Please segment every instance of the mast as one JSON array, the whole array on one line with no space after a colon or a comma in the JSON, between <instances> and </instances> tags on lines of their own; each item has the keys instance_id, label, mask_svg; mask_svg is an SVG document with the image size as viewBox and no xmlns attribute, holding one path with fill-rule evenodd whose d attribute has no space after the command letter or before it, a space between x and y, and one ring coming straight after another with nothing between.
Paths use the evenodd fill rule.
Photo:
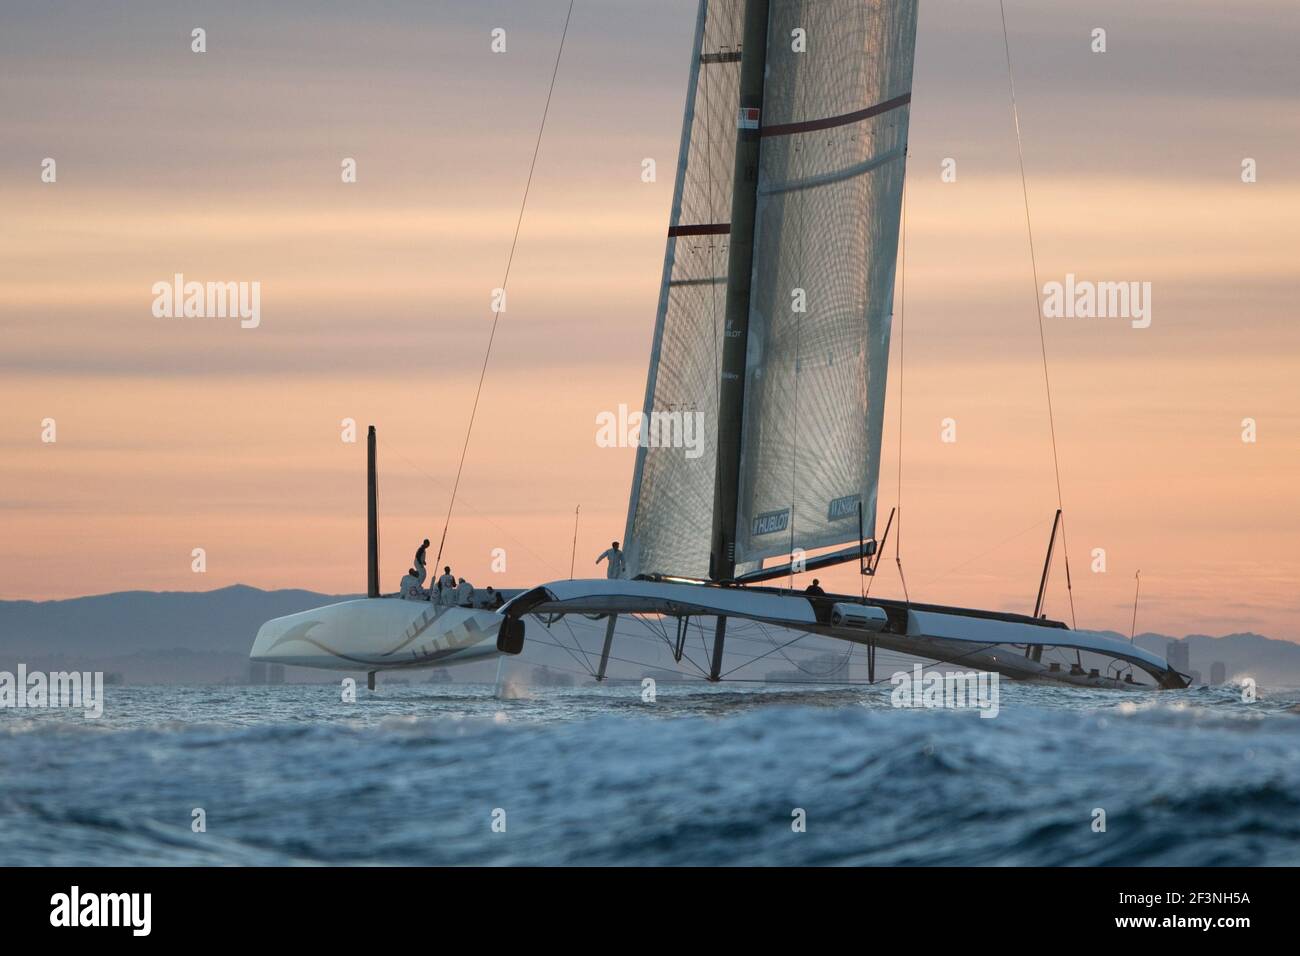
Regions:
<instances>
[{"instance_id":1,"label":"mast","mask_svg":"<svg viewBox=\"0 0 1300 956\"><path fill-rule=\"evenodd\" d=\"M757 194L761 114L764 88L769 0L747 0L743 22L739 106L724 321L725 325L717 423L717 441L710 576L715 581L734 578L737 509L753 257L753 243Z\"/></svg>"},{"instance_id":2,"label":"mast","mask_svg":"<svg viewBox=\"0 0 1300 956\"><path fill-rule=\"evenodd\" d=\"M371 599L380 597L378 557L377 494L376 457L376 428L372 425L368 427L367 450L367 540L368 574L367 594Z\"/></svg>"}]
</instances>

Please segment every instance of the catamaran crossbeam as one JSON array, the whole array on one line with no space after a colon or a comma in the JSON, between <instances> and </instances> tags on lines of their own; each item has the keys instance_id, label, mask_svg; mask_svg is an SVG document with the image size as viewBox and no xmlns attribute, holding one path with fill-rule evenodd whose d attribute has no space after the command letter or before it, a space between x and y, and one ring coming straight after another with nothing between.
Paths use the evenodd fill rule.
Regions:
<instances>
[{"instance_id":1,"label":"catamaran crossbeam","mask_svg":"<svg viewBox=\"0 0 1300 956\"><path fill-rule=\"evenodd\" d=\"M710 616L748 620L921 657L960 666L978 667L1017 679L1046 678L1084 686L1131 687L1143 685L1095 670L1062 670L1059 662L1043 662L1022 654L1025 647L1082 651L1102 655L1147 673L1160 688L1185 688L1187 681L1157 655L1106 634L1068 629L1063 623L1021 615L839 595L812 596L774 589L725 587L702 582L638 580L634 581L575 580L550 582L520 594L502 608L503 615L520 620L535 615L611 613L664 615L669 617ZM881 623L878 631L852 621L850 609L859 609L860 619Z\"/></svg>"}]
</instances>

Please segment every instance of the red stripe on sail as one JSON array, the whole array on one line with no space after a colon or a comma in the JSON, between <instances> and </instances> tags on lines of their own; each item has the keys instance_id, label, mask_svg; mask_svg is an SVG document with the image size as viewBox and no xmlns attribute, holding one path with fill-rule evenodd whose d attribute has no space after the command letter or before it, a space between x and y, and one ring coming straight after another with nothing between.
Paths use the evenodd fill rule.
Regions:
<instances>
[{"instance_id":1,"label":"red stripe on sail","mask_svg":"<svg viewBox=\"0 0 1300 956\"><path fill-rule=\"evenodd\" d=\"M725 235L730 233L730 223L714 223L712 224L680 225L669 227L668 232L668 237L700 235Z\"/></svg>"}]
</instances>

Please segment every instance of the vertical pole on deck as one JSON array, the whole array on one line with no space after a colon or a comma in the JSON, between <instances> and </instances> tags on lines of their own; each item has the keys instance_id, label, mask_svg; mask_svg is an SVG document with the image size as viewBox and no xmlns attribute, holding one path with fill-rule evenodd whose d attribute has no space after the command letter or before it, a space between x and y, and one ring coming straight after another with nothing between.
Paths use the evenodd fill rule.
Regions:
<instances>
[{"instance_id":1,"label":"vertical pole on deck","mask_svg":"<svg viewBox=\"0 0 1300 956\"><path fill-rule=\"evenodd\" d=\"M576 561L576 546L577 540L580 505L575 506L575 520L573 540L571 556L570 580L573 580Z\"/></svg>"},{"instance_id":2,"label":"vertical pole on deck","mask_svg":"<svg viewBox=\"0 0 1300 956\"><path fill-rule=\"evenodd\" d=\"M1057 533L1063 511L1057 509L1055 516L1044 566L1033 614L1034 619L1041 617L1045 596L1045 591L1052 560Z\"/></svg>"},{"instance_id":3,"label":"vertical pole on deck","mask_svg":"<svg viewBox=\"0 0 1300 956\"><path fill-rule=\"evenodd\" d=\"M377 511L376 428L372 425L368 427L367 450L367 556L368 560L367 593L369 598L380 598Z\"/></svg>"},{"instance_id":4,"label":"vertical pole on deck","mask_svg":"<svg viewBox=\"0 0 1300 956\"><path fill-rule=\"evenodd\" d=\"M618 616L617 614L612 614L607 617L605 636L596 679L602 682L605 678Z\"/></svg>"},{"instance_id":5,"label":"vertical pole on deck","mask_svg":"<svg viewBox=\"0 0 1300 956\"><path fill-rule=\"evenodd\" d=\"M1131 645L1135 642L1136 624L1136 619L1140 589L1140 569L1136 572L1135 579L1135 595L1133 615L1132 620L1130 641Z\"/></svg>"}]
</instances>

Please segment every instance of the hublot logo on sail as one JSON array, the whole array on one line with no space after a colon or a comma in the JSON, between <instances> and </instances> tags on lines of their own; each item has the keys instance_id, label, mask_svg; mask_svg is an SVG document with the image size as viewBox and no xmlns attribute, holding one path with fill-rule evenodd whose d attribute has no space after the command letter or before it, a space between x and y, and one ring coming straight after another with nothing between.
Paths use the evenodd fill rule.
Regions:
<instances>
[{"instance_id":1,"label":"hublot logo on sail","mask_svg":"<svg viewBox=\"0 0 1300 956\"><path fill-rule=\"evenodd\" d=\"M790 509L764 513L754 517L752 525L752 534L756 536L769 534L787 530L789 526Z\"/></svg>"}]
</instances>

